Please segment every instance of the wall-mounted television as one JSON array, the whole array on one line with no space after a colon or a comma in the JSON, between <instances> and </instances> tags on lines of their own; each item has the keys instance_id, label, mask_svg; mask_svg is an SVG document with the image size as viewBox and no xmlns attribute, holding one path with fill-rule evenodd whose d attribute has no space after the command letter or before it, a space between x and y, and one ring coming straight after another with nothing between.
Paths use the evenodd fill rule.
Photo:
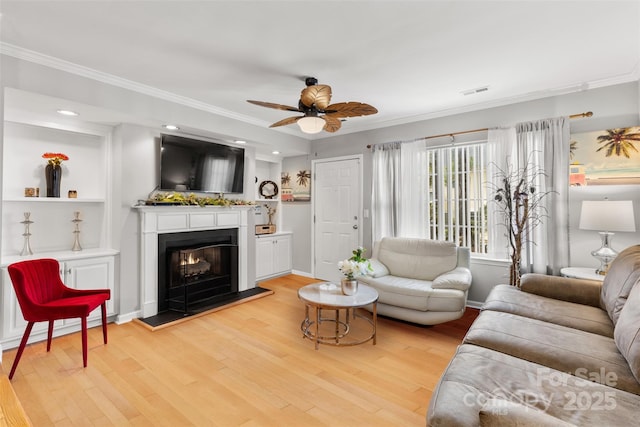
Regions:
<instances>
[{"instance_id":1,"label":"wall-mounted television","mask_svg":"<svg viewBox=\"0 0 640 427\"><path fill-rule=\"evenodd\" d=\"M243 193L244 161L244 149L206 141L165 134L161 134L160 189L164 191L182 191L216 193Z\"/></svg>"}]
</instances>

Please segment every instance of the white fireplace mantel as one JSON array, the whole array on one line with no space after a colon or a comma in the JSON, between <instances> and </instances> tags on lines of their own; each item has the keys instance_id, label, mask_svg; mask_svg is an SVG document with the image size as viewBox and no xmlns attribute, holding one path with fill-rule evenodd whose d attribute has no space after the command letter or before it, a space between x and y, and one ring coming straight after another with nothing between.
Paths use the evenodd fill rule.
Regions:
<instances>
[{"instance_id":1,"label":"white fireplace mantel","mask_svg":"<svg viewBox=\"0 0 640 427\"><path fill-rule=\"evenodd\" d=\"M140 297L141 305L140 310L143 319L157 314L158 310L158 234L234 228L238 230L238 290L242 291L255 287L255 283L248 278L249 239L248 226L248 213L251 206L213 207L185 206L135 206L139 213L140 223L140 283L141 293Z\"/></svg>"}]
</instances>

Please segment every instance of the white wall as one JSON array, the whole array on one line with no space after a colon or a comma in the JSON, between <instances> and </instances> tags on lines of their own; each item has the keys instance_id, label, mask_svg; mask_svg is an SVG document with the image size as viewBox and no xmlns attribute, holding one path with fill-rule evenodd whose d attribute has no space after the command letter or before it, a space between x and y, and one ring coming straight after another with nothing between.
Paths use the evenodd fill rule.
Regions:
<instances>
[{"instance_id":1,"label":"white wall","mask_svg":"<svg viewBox=\"0 0 640 427\"><path fill-rule=\"evenodd\" d=\"M592 111L595 115L591 118L577 119L571 121L572 132L584 132L618 127L637 126L640 122L639 82L629 83L579 92L510 105L431 119L419 122L395 126L354 134L345 134L314 141L311 148L311 154L314 159L327 158L355 154L364 154L364 194L371 194L371 150L367 149L366 145L402 140L410 140L424 136L443 134L474 129L513 125L520 122ZM636 212L636 222L640 221L640 188L636 186L602 186L570 191L571 222L570 226L571 246L571 264L577 266L593 266L595 261L590 259L588 252L599 247L598 233L579 231L576 225L582 199L598 199L607 194L612 199L633 199ZM468 299L483 302L493 284L508 282L507 265L501 268L499 263L477 259L472 262L474 281ZM613 246L620 249L630 245L640 243L640 226L637 233L620 233L614 237ZM364 218L364 247L371 248L371 218ZM370 209L371 200L365 196L364 209ZM442 140L429 140L429 143L440 144Z\"/></svg>"},{"instance_id":2,"label":"white wall","mask_svg":"<svg viewBox=\"0 0 640 427\"><path fill-rule=\"evenodd\" d=\"M293 256L292 260L293 270L299 274L310 275L312 270L311 249L312 212L310 202L282 202L282 211L283 229L293 232L293 246L292 250ZM282 170L287 172L305 170L311 170L311 161L309 155L297 156L283 159ZM291 179L296 179L294 174Z\"/></svg>"}]
</instances>

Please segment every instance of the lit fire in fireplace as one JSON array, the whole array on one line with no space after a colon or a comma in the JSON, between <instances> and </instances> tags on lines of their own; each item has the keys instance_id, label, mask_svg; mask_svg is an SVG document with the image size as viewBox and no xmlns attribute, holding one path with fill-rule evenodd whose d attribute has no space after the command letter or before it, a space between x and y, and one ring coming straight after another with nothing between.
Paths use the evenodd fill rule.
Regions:
<instances>
[{"instance_id":1,"label":"lit fire in fireplace","mask_svg":"<svg viewBox=\"0 0 640 427\"><path fill-rule=\"evenodd\" d=\"M198 257L194 257L193 254L194 253L189 253L187 259L183 259L180 261L180 265L182 266L187 265L192 265L196 264L200 262L200 260Z\"/></svg>"}]
</instances>

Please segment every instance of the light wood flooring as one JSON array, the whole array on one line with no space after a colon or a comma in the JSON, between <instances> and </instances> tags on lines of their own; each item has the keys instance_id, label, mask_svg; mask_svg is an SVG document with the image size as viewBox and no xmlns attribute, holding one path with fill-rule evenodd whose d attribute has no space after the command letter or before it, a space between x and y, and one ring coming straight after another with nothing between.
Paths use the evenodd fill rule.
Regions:
<instances>
[{"instance_id":1,"label":"light wood flooring","mask_svg":"<svg viewBox=\"0 0 640 427\"><path fill-rule=\"evenodd\" d=\"M379 317L377 346L370 342L352 347L321 346L317 351L310 340L302 338L300 327L305 308L297 296L297 289L315 280L293 275L264 282L260 285L276 292L272 295L156 331L150 331L135 322L120 325L108 324L109 343L103 346L100 327L89 330L88 368L82 369L81 339L78 333L54 339L49 354L44 342L28 345L12 382L13 388L34 426L378 426L424 426L426 412L432 391L478 311L469 308L463 319L432 327L423 327ZM5 351L3 369L8 372L15 356L15 350Z\"/></svg>"}]
</instances>

